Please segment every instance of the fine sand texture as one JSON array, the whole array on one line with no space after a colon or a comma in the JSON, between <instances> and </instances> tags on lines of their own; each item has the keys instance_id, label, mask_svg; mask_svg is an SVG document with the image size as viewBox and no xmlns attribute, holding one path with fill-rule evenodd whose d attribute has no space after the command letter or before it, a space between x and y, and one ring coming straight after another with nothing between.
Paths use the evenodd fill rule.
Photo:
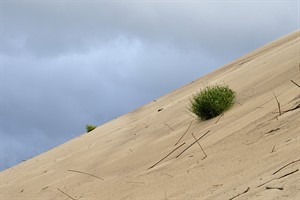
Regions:
<instances>
[{"instance_id":1,"label":"fine sand texture","mask_svg":"<svg viewBox=\"0 0 300 200\"><path fill-rule=\"evenodd\" d=\"M169 200L173 199L226 200L236 199L241 200L280 200L285 199L300 200L300 86L300 51L300 31L297 31L264 46L228 64L209 74L194 81L127 114L98 127L94 131L84 134L49 151L1 172L0 200L110 200L125 199ZM234 106L219 117L206 121L199 121L188 109L191 97L203 87L215 84L226 84L236 92L237 98ZM195 141L192 132L197 139L202 137L198 142L191 146ZM200 144L208 157L201 151Z\"/></svg>"}]
</instances>

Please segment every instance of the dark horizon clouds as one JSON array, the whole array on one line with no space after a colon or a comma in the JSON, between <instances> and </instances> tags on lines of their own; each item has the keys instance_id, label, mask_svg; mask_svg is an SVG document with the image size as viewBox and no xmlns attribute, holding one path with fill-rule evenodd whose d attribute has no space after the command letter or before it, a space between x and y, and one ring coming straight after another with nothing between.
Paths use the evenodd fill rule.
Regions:
<instances>
[{"instance_id":1,"label":"dark horizon clouds","mask_svg":"<svg viewBox=\"0 0 300 200\"><path fill-rule=\"evenodd\" d=\"M229 1L89 1L11 1L1 1L1 151L0 170L5 169L33 156L48 150L85 132L84 126L89 123L99 125L126 113L218 68L227 63L273 40L299 29L299 1Z\"/></svg>"}]
</instances>

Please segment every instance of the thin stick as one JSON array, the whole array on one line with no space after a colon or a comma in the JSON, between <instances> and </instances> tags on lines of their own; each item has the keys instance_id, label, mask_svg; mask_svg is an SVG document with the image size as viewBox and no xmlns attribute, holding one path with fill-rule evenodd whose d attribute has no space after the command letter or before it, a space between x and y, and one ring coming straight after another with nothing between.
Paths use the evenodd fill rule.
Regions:
<instances>
[{"instance_id":1,"label":"thin stick","mask_svg":"<svg viewBox=\"0 0 300 200\"><path fill-rule=\"evenodd\" d=\"M278 107L278 109L281 116L282 114L280 104L274 92L273 93L273 94L276 100Z\"/></svg>"},{"instance_id":2,"label":"thin stick","mask_svg":"<svg viewBox=\"0 0 300 200\"><path fill-rule=\"evenodd\" d=\"M272 154L275 150L275 146L274 145L271 152Z\"/></svg>"},{"instance_id":3,"label":"thin stick","mask_svg":"<svg viewBox=\"0 0 300 200\"><path fill-rule=\"evenodd\" d=\"M192 134L193 138L194 136L195 142L196 140L198 144L201 149L203 152L205 156L203 159L207 157L207 155L204 151L202 147L199 142L199 140L198 142L197 139L193 133Z\"/></svg>"},{"instance_id":4,"label":"thin stick","mask_svg":"<svg viewBox=\"0 0 300 200\"><path fill-rule=\"evenodd\" d=\"M280 130L280 128L275 128L277 129L273 129L266 133L268 134L278 130Z\"/></svg>"},{"instance_id":5,"label":"thin stick","mask_svg":"<svg viewBox=\"0 0 300 200\"><path fill-rule=\"evenodd\" d=\"M276 179L280 179L290 175L299 171L299 169L297 169L293 171L279 177Z\"/></svg>"},{"instance_id":6,"label":"thin stick","mask_svg":"<svg viewBox=\"0 0 300 200\"><path fill-rule=\"evenodd\" d=\"M273 173L272 175L274 175L279 172L279 171L292 164L300 161L300 159L293 161L285 165Z\"/></svg>"},{"instance_id":7,"label":"thin stick","mask_svg":"<svg viewBox=\"0 0 300 200\"><path fill-rule=\"evenodd\" d=\"M173 132L175 130L166 123L164 123L165 125L169 127Z\"/></svg>"},{"instance_id":8,"label":"thin stick","mask_svg":"<svg viewBox=\"0 0 300 200\"><path fill-rule=\"evenodd\" d=\"M276 179L276 177L272 179L257 186L257 188L262 186Z\"/></svg>"},{"instance_id":9,"label":"thin stick","mask_svg":"<svg viewBox=\"0 0 300 200\"><path fill-rule=\"evenodd\" d=\"M104 180L104 179L95 175L84 172L75 170L69 170L67 171L74 172L85 174L99 179Z\"/></svg>"},{"instance_id":10,"label":"thin stick","mask_svg":"<svg viewBox=\"0 0 300 200\"><path fill-rule=\"evenodd\" d=\"M295 82L292 80L290 80L290 81L300 88L300 85Z\"/></svg>"},{"instance_id":11,"label":"thin stick","mask_svg":"<svg viewBox=\"0 0 300 200\"><path fill-rule=\"evenodd\" d=\"M192 146L198 141L202 138L208 133L211 131L209 129L207 132L194 142L186 148L179 154L175 157L177 158L181 155L188 149Z\"/></svg>"},{"instance_id":12,"label":"thin stick","mask_svg":"<svg viewBox=\"0 0 300 200\"><path fill-rule=\"evenodd\" d=\"M190 124L184 133L175 144L175 147L177 145L184 136L188 131L190 128L192 124L195 120L193 120L193 122L192 120Z\"/></svg>"},{"instance_id":13,"label":"thin stick","mask_svg":"<svg viewBox=\"0 0 300 200\"><path fill-rule=\"evenodd\" d=\"M237 101L236 101L238 104L242 106L243 104Z\"/></svg>"},{"instance_id":14,"label":"thin stick","mask_svg":"<svg viewBox=\"0 0 300 200\"><path fill-rule=\"evenodd\" d=\"M220 116L215 123L216 124L217 124L219 120L223 117L224 113L220 115Z\"/></svg>"},{"instance_id":15,"label":"thin stick","mask_svg":"<svg viewBox=\"0 0 300 200\"><path fill-rule=\"evenodd\" d=\"M284 113L288 112L293 111L300 108L300 104L299 103L296 107L283 111L283 113Z\"/></svg>"},{"instance_id":16,"label":"thin stick","mask_svg":"<svg viewBox=\"0 0 300 200\"><path fill-rule=\"evenodd\" d=\"M285 177L297 172L298 171L300 170L298 169L297 169L293 171L283 175L277 178L276 177L264 183L263 183L258 186L257 187L257 188L262 186L274 180L277 180Z\"/></svg>"},{"instance_id":17,"label":"thin stick","mask_svg":"<svg viewBox=\"0 0 300 200\"><path fill-rule=\"evenodd\" d=\"M174 176L164 173L160 173L163 175L165 175L173 178Z\"/></svg>"},{"instance_id":18,"label":"thin stick","mask_svg":"<svg viewBox=\"0 0 300 200\"><path fill-rule=\"evenodd\" d=\"M177 147L164 157L153 165L146 170L148 170L154 167L165 159L175 151L179 148L185 144L185 142L183 143Z\"/></svg>"},{"instance_id":19,"label":"thin stick","mask_svg":"<svg viewBox=\"0 0 300 200\"><path fill-rule=\"evenodd\" d=\"M56 189L59 191L70 198L70 199L75 200L76 200L76 199L72 197L58 188Z\"/></svg>"},{"instance_id":20,"label":"thin stick","mask_svg":"<svg viewBox=\"0 0 300 200\"><path fill-rule=\"evenodd\" d=\"M249 191L250 189L250 187L248 187L244 192L240 193L233 197L228 200L231 200L238 197L239 196Z\"/></svg>"},{"instance_id":21,"label":"thin stick","mask_svg":"<svg viewBox=\"0 0 300 200\"><path fill-rule=\"evenodd\" d=\"M266 189L274 189L283 190L283 187L268 187L267 185Z\"/></svg>"}]
</instances>

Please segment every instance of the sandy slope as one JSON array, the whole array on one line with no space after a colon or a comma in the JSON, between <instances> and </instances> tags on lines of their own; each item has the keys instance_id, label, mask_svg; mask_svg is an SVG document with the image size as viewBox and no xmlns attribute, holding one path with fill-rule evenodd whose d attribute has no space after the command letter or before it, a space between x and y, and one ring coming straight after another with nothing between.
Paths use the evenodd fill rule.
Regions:
<instances>
[{"instance_id":1,"label":"sandy slope","mask_svg":"<svg viewBox=\"0 0 300 200\"><path fill-rule=\"evenodd\" d=\"M240 200L245 199L267 200L272 199L300 199L300 170L281 178L281 176L300 169L300 161L292 164L272 175L276 170L293 161L300 159L300 108L286 112L280 116L273 92L275 93L284 111L295 107L300 104L300 89L290 81L291 79L300 84L300 32L295 32L263 47L195 81L134 111L101 126L92 132L74 139L50 151L2 172L1 173L0 200L66 199L178 199L229 199L251 187L246 193L236 198ZM189 125L195 118L188 112L189 98L205 84L226 83L237 92L237 102L217 123L218 118L203 122L194 121L187 133L175 147L174 145L187 129ZM199 137L209 130L211 131L200 142L208 157L202 161L204 155L196 144L177 158L175 157L195 140L190 133ZM185 141L185 144L156 166L149 170L147 169ZM270 187L283 187L283 190L265 188ZM258 188L258 186L270 180L270 182ZM88 173L95 176L76 172L77 171Z\"/></svg>"}]
</instances>

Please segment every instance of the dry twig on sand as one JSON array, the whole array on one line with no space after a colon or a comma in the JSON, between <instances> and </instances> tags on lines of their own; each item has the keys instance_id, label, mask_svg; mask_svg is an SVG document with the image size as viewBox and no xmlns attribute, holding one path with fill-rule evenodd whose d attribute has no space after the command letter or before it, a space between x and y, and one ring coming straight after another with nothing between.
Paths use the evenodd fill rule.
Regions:
<instances>
[{"instance_id":1,"label":"dry twig on sand","mask_svg":"<svg viewBox=\"0 0 300 200\"><path fill-rule=\"evenodd\" d=\"M300 88L300 85L295 82L292 80L290 80L290 81Z\"/></svg>"},{"instance_id":2,"label":"dry twig on sand","mask_svg":"<svg viewBox=\"0 0 300 200\"><path fill-rule=\"evenodd\" d=\"M285 188L281 187L268 187L267 185L266 189L274 189L283 190Z\"/></svg>"},{"instance_id":3,"label":"dry twig on sand","mask_svg":"<svg viewBox=\"0 0 300 200\"><path fill-rule=\"evenodd\" d=\"M177 158L181 155L188 149L192 146L202 138L208 133L211 131L209 129L208 131L194 142L186 148L179 154L175 157Z\"/></svg>"},{"instance_id":4,"label":"dry twig on sand","mask_svg":"<svg viewBox=\"0 0 300 200\"><path fill-rule=\"evenodd\" d=\"M293 171L279 177L276 179L280 179L295 173L299 171L299 169L297 169Z\"/></svg>"},{"instance_id":5,"label":"dry twig on sand","mask_svg":"<svg viewBox=\"0 0 300 200\"><path fill-rule=\"evenodd\" d=\"M284 113L288 112L293 111L300 108L300 102L298 105L293 108L283 111L283 113Z\"/></svg>"},{"instance_id":6,"label":"dry twig on sand","mask_svg":"<svg viewBox=\"0 0 300 200\"><path fill-rule=\"evenodd\" d=\"M163 123L168 127L173 131L174 131L174 129L166 123Z\"/></svg>"},{"instance_id":7,"label":"dry twig on sand","mask_svg":"<svg viewBox=\"0 0 300 200\"><path fill-rule=\"evenodd\" d=\"M293 161L285 165L279 169L275 171L272 175L274 175L279 172L279 171L292 164L300 161L300 159Z\"/></svg>"},{"instance_id":8,"label":"dry twig on sand","mask_svg":"<svg viewBox=\"0 0 300 200\"><path fill-rule=\"evenodd\" d=\"M197 139L193 133L192 134L193 138L194 136L195 142L196 140L200 148L204 154L206 156L202 159L204 159L208 156L207 155L200 144L199 141L198 142Z\"/></svg>"},{"instance_id":9,"label":"dry twig on sand","mask_svg":"<svg viewBox=\"0 0 300 200\"><path fill-rule=\"evenodd\" d=\"M224 113L222 113L215 123L216 124L217 124L219 120L223 117Z\"/></svg>"},{"instance_id":10,"label":"dry twig on sand","mask_svg":"<svg viewBox=\"0 0 300 200\"><path fill-rule=\"evenodd\" d=\"M184 136L188 131L190 128L192 124L195 120L191 121L188 127L184 133L175 144L175 146L179 143Z\"/></svg>"},{"instance_id":11,"label":"dry twig on sand","mask_svg":"<svg viewBox=\"0 0 300 200\"><path fill-rule=\"evenodd\" d=\"M58 188L56 189L59 191L70 198L70 199L75 200L76 200L76 199L72 197L63 191Z\"/></svg>"},{"instance_id":12,"label":"dry twig on sand","mask_svg":"<svg viewBox=\"0 0 300 200\"><path fill-rule=\"evenodd\" d=\"M273 94L277 103L280 116L281 114L282 116L281 108L280 104L277 98L277 97L273 91Z\"/></svg>"},{"instance_id":13,"label":"dry twig on sand","mask_svg":"<svg viewBox=\"0 0 300 200\"><path fill-rule=\"evenodd\" d=\"M236 101L239 105L243 106L243 104L237 101Z\"/></svg>"},{"instance_id":14,"label":"dry twig on sand","mask_svg":"<svg viewBox=\"0 0 300 200\"><path fill-rule=\"evenodd\" d=\"M271 152L272 154L275 150L275 146L274 145Z\"/></svg>"},{"instance_id":15,"label":"dry twig on sand","mask_svg":"<svg viewBox=\"0 0 300 200\"><path fill-rule=\"evenodd\" d=\"M280 130L280 128L275 128L277 129L273 129L266 133L268 134L274 132L278 130Z\"/></svg>"},{"instance_id":16,"label":"dry twig on sand","mask_svg":"<svg viewBox=\"0 0 300 200\"><path fill-rule=\"evenodd\" d=\"M161 173L161 175L165 175L173 178L174 176L164 173Z\"/></svg>"},{"instance_id":17,"label":"dry twig on sand","mask_svg":"<svg viewBox=\"0 0 300 200\"><path fill-rule=\"evenodd\" d=\"M179 148L185 144L185 142L183 143L177 147L164 157L160 160L150 167L149 166L148 170L154 167L165 159L175 151Z\"/></svg>"},{"instance_id":18,"label":"dry twig on sand","mask_svg":"<svg viewBox=\"0 0 300 200\"><path fill-rule=\"evenodd\" d=\"M257 186L256 188L260 187L276 179L276 177L272 179Z\"/></svg>"},{"instance_id":19,"label":"dry twig on sand","mask_svg":"<svg viewBox=\"0 0 300 200\"><path fill-rule=\"evenodd\" d=\"M95 175L84 172L75 170L69 170L67 171L73 172L85 174L99 179L104 180L104 179Z\"/></svg>"},{"instance_id":20,"label":"dry twig on sand","mask_svg":"<svg viewBox=\"0 0 300 200\"><path fill-rule=\"evenodd\" d=\"M277 180L285 177L297 172L298 171L300 170L298 169L297 169L293 171L283 175L277 178L276 177L264 183L263 183L258 186L257 187L257 188L262 186L274 180Z\"/></svg>"},{"instance_id":21,"label":"dry twig on sand","mask_svg":"<svg viewBox=\"0 0 300 200\"><path fill-rule=\"evenodd\" d=\"M238 197L243 194L249 191L250 189L250 188L249 186L246 190L241 193L240 193L233 197L228 200L231 200Z\"/></svg>"}]
</instances>

